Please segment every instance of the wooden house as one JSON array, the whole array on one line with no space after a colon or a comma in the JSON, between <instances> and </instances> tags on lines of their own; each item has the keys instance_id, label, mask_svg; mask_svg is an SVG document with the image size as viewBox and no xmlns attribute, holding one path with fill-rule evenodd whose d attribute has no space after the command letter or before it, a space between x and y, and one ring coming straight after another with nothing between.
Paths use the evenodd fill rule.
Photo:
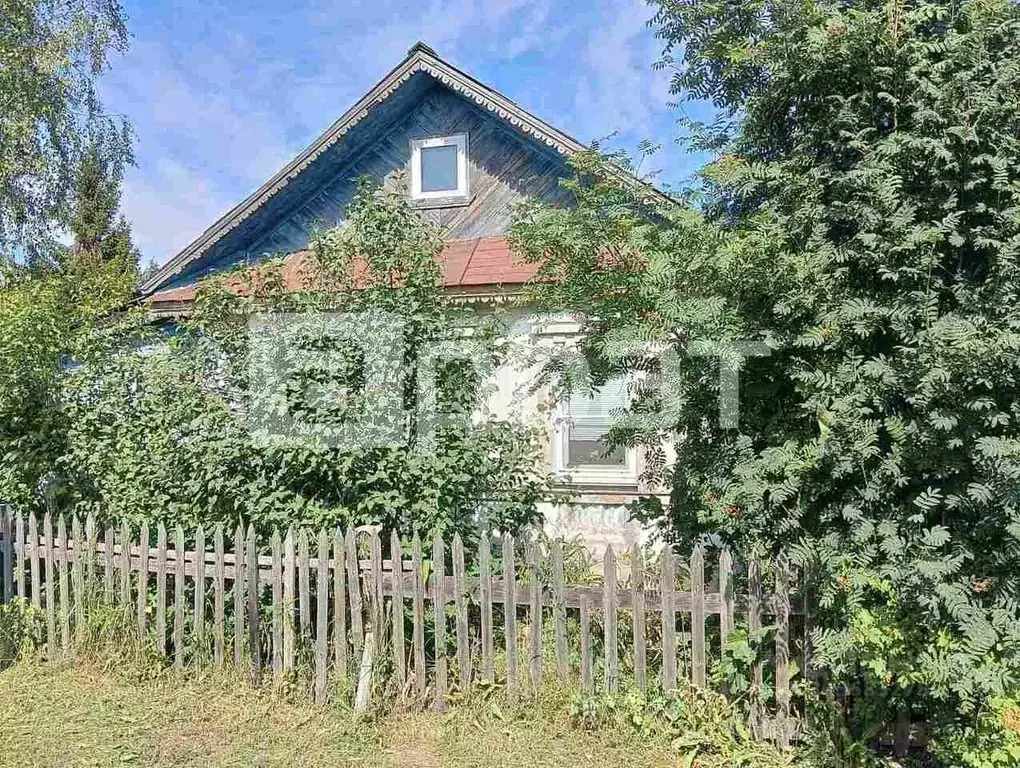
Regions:
<instances>
[{"instance_id":1,"label":"wooden house","mask_svg":"<svg viewBox=\"0 0 1020 768\"><path fill-rule=\"evenodd\" d=\"M402 61L308 147L247 198L230 210L155 273L142 287L143 298L156 317L172 317L188 312L199 280L218 271L285 254L284 280L296 280L302 257L312 234L341 220L358 177L366 174L384 180L397 172L409 173L412 200L444 231L443 288L469 302L485 303L519 293L535 269L516 260L505 239L513 201L527 195L558 204L570 204L558 181L569 173L566 158L585 147L568 135L531 114L505 96L443 60L430 47L417 42ZM623 506L639 489L641 457L636 449L602 455L598 441L627 392L619 383L611 383L593 398L575 397L551 410L548 457L552 468L564 474L577 491L576 504L546 510L550 527L566 535L580 534L598 550L602 544L630 545L638 531L628 524ZM567 318L544 326L549 333L570 336L571 322Z\"/></svg>"}]
</instances>

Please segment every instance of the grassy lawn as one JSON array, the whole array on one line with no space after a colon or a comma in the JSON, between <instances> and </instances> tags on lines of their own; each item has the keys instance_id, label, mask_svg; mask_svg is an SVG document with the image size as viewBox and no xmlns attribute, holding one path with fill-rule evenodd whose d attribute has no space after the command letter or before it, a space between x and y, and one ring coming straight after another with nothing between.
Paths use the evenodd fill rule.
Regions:
<instances>
[{"instance_id":1,"label":"grassy lawn","mask_svg":"<svg viewBox=\"0 0 1020 768\"><path fill-rule=\"evenodd\" d=\"M172 766L331 765L412 766L554 766L605 765L662 766L674 764L675 757L652 746L640 744L629 734L579 732L569 724L563 699L507 709L486 701L462 703L450 714L415 713L356 720L347 710L319 708L246 688L242 683L220 680L143 680L121 672L94 667L56 668L23 663L0 673L0 731L5 735L0 764L13 766L114 765Z\"/></svg>"}]
</instances>

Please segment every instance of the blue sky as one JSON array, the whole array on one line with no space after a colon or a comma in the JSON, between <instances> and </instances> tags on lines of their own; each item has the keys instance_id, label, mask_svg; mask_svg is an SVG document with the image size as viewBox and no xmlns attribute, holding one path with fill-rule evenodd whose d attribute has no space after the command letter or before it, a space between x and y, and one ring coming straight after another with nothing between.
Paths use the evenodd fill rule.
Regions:
<instances>
[{"instance_id":1,"label":"blue sky","mask_svg":"<svg viewBox=\"0 0 1020 768\"><path fill-rule=\"evenodd\" d=\"M617 146L631 148L646 137L664 145L651 164L668 184L680 181L693 170L696 161L675 145L677 110L669 106L668 75L650 68L662 47L646 24L652 10L641 0L423 0L414 3L385 0L210 0L155 3L151 0L124 0L132 42L128 54L116 57L101 86L109 110L128 118L136 133L136 166L126 174L123 206L145 260L165 261L298 153L401 59L416 39L428 43L442 56L584 142L619 132Z\"/></svg>"}]
</instances>

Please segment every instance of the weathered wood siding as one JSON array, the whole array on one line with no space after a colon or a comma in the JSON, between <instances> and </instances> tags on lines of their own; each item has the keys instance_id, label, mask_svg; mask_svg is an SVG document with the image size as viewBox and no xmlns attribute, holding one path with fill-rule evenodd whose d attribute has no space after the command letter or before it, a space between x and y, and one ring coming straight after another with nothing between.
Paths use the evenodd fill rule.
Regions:
<instances>
[{"instance_id":1,"label":"weathered wood siding","mask_svg":"<svg viewBox=\"0 0 1020 768\"><path fill-rule=\"evenodd\" d=\"M466 132L469 138L470 203L463 206L428 210L428 216L442 227L447 239L461 239L504 234L509 224L512 203L526 195L565 205L567 197L557 182L569 172L564 158L554 151L518 133L504 121L436 82L430 87L423 90L395 116L392 110L372 121L374 133L368 140L360 139L358 151L336 154L329 169L317 168L316 177L320 184L312 190L310 182L294 186L300 190L300 199L292 200L288 211L275 210L272 220L247 223L235 236L232 250L202 264L174 281L177 285L192 282L198 275L306 247L313 233L339 223L353 193L356 179L364 174L396 184L402 172L409 181L410 141L414 138Z\"/></svg>"}]
</instances>

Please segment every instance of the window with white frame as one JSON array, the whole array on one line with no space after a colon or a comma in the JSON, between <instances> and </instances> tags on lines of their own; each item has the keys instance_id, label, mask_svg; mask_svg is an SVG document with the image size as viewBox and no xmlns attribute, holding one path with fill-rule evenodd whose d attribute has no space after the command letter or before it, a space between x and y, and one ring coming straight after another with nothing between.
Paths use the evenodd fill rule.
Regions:
<instances>
[{"instance_id":1,"label":"window with white frame","mask_svg":"<svg viewBox=\"0 0 1020 768\"><path fill-rule=\"evenodd\" d=\"M469 195L467 151L467 134L462 133L449 136L412 139L411 144L411 190L412 198L419 201L440 203L448 201L466 201Z\"/></svg>"},{"instance_id":2,"label":"window with white frame","mask_svg":"<svg viewBox=\"0 0 1020 768\"><path fill-rule=\"evenodd\" d=\"M637 482L636 450L622 446L612 447L606 441L606 436L619 412L627 408L629 401L626 379L616 377L593 392L576 393L563 400L561 404L553 448L554 465L557 470L567 472L575 483L633 483Z\"/></svg>"}]
</instances>

